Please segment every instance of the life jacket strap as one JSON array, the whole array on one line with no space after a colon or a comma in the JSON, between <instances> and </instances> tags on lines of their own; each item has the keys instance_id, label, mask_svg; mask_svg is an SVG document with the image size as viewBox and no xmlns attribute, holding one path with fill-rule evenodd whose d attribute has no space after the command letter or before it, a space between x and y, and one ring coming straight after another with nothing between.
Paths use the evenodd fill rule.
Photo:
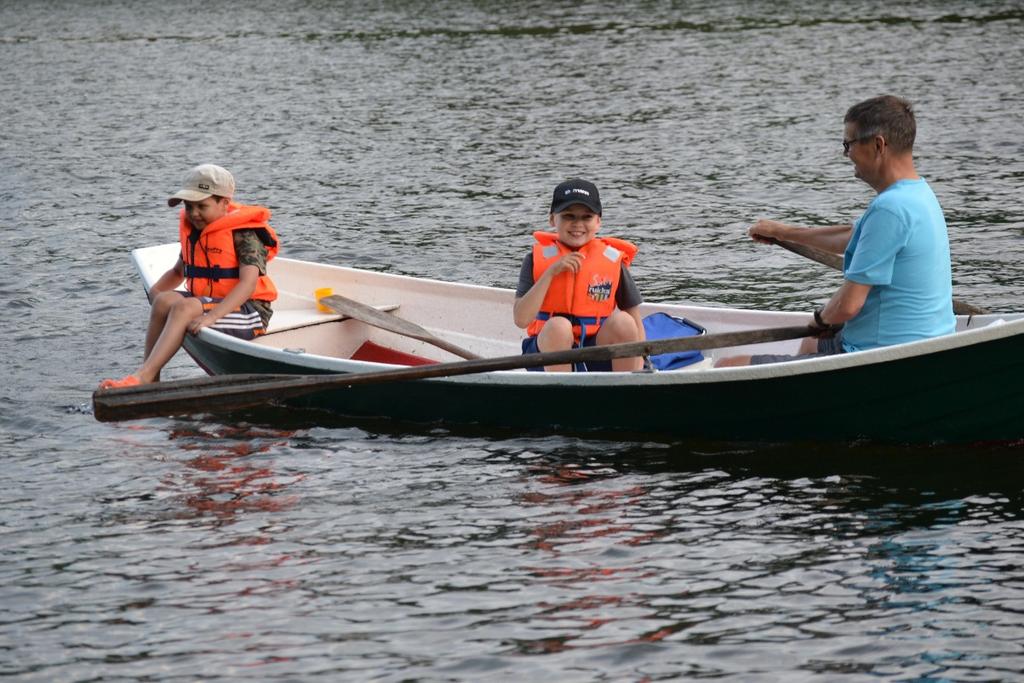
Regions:
<instances>
[{"instance_id":1,"label":"life jacket strap","mask_svg":"<svg viewBox=\"0 0 1024 683\"><path fill-rule=\"evenodd\" d=\"M581 317L565 313L552 313L544 311L539 311L536 317L539 320L546 321L553 317L562 317L568 319L574 327L578 327L580 331L580 335L578 343L574 345L574 348L583 348L587 338L587 326L592 325L600 326L604 319L600 317L590 316ZM585 362L581 361L573 363L573 372L586 372L588 369Z\"/></svg>"},{"instance_id":2,"label":"life jacket strap","mask_svg":"<svg viewBox=\"0 0 1024 683\"><path fill-rule=\"evenodd\" d=\"M568 319L574 326L595 325L599 325L603 322L603 318L591 316L583 317L565 313L552 313L544 311L539 311L535 319L546 321L553 317L562 317Z\"/></svg>"},{"instance_id":3,"label":"life jacket strap","mask_svg":"<svg viewBox=\"0 0 1024 683\"><path fill-rule=\"evenodd\" d=\"M223 279L239 279L240 275L239 268L226 268L219 266L214 266L204 267L187 264L184 265L184 274L186 278L199 279L207 279L213 281L217 281Z\"/></svg>"}]
</instances>

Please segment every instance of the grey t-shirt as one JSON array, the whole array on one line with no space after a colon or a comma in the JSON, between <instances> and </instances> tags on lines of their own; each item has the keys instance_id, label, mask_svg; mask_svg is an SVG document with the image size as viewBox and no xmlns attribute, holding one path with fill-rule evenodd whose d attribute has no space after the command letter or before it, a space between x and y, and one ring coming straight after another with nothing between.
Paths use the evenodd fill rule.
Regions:
<instances>
[{"instance_id":1,"label":"grey t-shirt","mask_svg":"<svg viewBox=\"0 0 1024 683\"><path fill-rule=\"evenodd\" d=\"M626 265L620 265L621 273L619 284L615 294L616 305L621 310L632 308L642 303L643 299ZM533 286L535 282L533 275L533 252L531 251L524 258L519 276L516 292L516 298L524 296Z\"/></svg>"}]
</instances>

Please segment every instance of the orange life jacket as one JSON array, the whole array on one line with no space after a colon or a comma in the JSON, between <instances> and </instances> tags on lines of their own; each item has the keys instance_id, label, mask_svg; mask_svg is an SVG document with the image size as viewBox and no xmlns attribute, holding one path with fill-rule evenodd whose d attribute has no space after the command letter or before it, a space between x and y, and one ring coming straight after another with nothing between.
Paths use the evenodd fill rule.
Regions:
<instances>
[{"instance_id":1,"label":"orange life jacket","mask_svg":"<svg viewBox=\"0 0 1024 683\"><path fill-rule=\"evenodd\" d=\"M269 224L270 210L259 206L236 205L232 203L229 207L229 213L206 226L193 243L191 236L193 229L183 208L180 214L179 234L187 288L193 295L224 298L239 281L240 268L234 245L233 232L240 229L253 229L267 248L267 261L273 260L279 250L277 234ZM251 299L274 301L277 297L277 289L267 275L260 275Z\"/></svg>"},{"instance_id":2,"label":"orange life jacket","mask_svg":"<svg viewBox=\"0 0 1024 683\"><path fill-rule=\"evenodd\" d=\"M622 265L629 267L639 248L627 241L611 237L596 237L578 250L584 257L580 272L564 271L554 278L546 294L536 318L527 329L527 335L536 336L551 316L566 316L573 322L573 330L577 343L583 337L596 334L601 324L616 308L615 295L619 285ZM533 258L533 274L535 283L548 268L572 250L561 242L555 233L540 231L534 233Z\"/></svg>"}]
</instances>

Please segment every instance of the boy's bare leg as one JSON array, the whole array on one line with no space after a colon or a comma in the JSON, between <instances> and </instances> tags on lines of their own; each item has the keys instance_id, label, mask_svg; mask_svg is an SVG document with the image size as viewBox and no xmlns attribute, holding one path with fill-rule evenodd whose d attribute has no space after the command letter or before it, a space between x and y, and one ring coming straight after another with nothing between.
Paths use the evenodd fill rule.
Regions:
<instances>
[{"instance_id":1,"label":"boy's bare leg","mask_svg":"<svg viewBox=\"0 0 1024 683\"><path fill-rule=\"evenodd\" d=\"M641 340L635 319L621 310L617 310L603 322L598 332L597 339L597 345L604 345L633 342ZM643 361L642 357L612 359L612 370L623 372L640 371L643 367Z\"/></svg>"},{"instance_id":2,"label":"boy's bare leg","mask_svg":"<svg viewBox=\"0 0 1024 683\"><path fill-rule=\"evenodd\" d=\"M157 381L162 368L175 354L182 344L189 322L203 314L203 308L201 302L194 298L180 297L170 304L164 317L165 322L140 369L134 374L143 384Z\"/></svg>"},{"instance_id":3,"label":"boy's bare leg","mask_svg":"<svg viewBox=\"0 0 1024 683\"><path fill-rule=\"evenodd\" d=\"M573 347L574 340L571 321L562 317L552 317L545 323L538 336L537 341L539 352L545 352L569 350ZM568 372L572 370L571 364L545 366L545 372Z\"/></svg>"},{"instance_id":4,"label":"boy's bare leg","mask_svg":"<svg viewBox=\"0 0 1024 683\"><path fill-rule=\"evenodd\" d=\"M173 290L163 292L154 299L151 308L151 313L146 335L143 362L148 358L164 328L170 308L177 302L182 300L184 296L181 292ZM159 381L159 370L158 372L153 381Z\"/></svg>"}]
</instances>

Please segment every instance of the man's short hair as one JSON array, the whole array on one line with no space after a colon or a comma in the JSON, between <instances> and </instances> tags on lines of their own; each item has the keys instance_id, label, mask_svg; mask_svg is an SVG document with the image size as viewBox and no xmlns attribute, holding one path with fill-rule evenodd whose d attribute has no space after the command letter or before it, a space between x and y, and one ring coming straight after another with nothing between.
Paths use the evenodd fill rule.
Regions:
<instances>
[{"instance_id":1,"label":"man's short hair","mask_svg":"<svg viewBox=\"0 0 1024 683\"><path fill-rule=\"evenodd\" d=\"M855 124L859 136L882 135L890 148L897 153L912 151L916 135L916 121L911 103L903 98L891 95L883 95L863 101L851 107L845 115L844 122Z\"/></svg>"}]
</instances>

